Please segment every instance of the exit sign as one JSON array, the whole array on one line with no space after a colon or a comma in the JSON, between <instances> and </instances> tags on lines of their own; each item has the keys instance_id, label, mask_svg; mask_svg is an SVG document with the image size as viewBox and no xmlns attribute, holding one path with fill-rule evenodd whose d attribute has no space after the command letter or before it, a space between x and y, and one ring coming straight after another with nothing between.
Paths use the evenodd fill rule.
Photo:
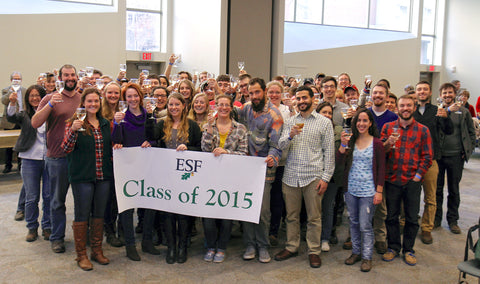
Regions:
<instances>
[{"instance_id":1,"label":"exit sign","mask_svg":"<svg viewBox=\"0 0 480 284\"><path fill-rule=\"evenodd\" d=\"M152 59L152 53L142 53L142 60L149 61L153 60Z\"/></svg>"}]
</instances>

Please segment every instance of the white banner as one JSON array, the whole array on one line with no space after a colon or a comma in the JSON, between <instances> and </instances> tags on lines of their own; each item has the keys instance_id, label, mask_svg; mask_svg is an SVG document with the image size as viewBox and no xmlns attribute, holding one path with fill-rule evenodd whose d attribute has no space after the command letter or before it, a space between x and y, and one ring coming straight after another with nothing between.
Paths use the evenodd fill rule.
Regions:
<instances>
[{"instance_id":1,"label":"white banner","mask_svg":"<svg viewBox=\"0 0 480 284\"><path fill-rule=\"evenodd\" d=\"M171 149L131 147L115 150L113 154L116 193L119 212L133 208L146 208L193 216L237 220L258 223L261 209L265 179L266 167L265 158L234 155L222 155L215 157L212 153L188 151L176 151Z\"/></svg>"}]
</instances>

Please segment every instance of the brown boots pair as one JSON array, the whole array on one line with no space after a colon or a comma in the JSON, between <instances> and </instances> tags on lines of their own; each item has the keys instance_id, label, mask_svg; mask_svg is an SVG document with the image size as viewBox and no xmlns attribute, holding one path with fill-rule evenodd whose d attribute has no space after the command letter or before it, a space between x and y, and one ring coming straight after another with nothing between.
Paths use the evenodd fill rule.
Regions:
<instances>
[{"instance_id":1,"label":"brown boots pair","mask_svg":"<svg viewBox=\"0 0 480 284\"><path fill-rule=\"evenodd\" d=\"M77 256L76 260L79 267L85 271L92 270L93 266L87 256L86 249L87 236L88 222L73 222L72 229L73 227L75 246ZM92 218L90 226L90 244L92 252L91 253L91 259L95 261L100 264L105 265L109 263L109 259L104 256L102 251L103 231L103 225L104 223L102 218Z\"/></svg>"}]
</instances>

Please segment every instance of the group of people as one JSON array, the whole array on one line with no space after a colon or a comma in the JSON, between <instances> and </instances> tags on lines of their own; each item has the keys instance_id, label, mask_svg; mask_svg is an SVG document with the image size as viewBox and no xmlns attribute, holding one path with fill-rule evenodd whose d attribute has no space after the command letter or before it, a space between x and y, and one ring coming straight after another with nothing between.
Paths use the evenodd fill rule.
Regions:
<instances>
[{"instance_id":1,"label":"group of people","mask_svg":"<svg viewBox=\"0 0 480 284\"><path fill-rule=\"evenodd\" d=\"M142 260L136 249L135 233L142 233L141 251L155 255L161 254L155 246L162 242L167 245L166 263L186 263L188 248L195 225L195 217L141 208L137 209L138 227L134 226L134 208L118 213L115 193L112 152L123 147L157 147L175 150L212 152L216 156L226 154L264 157L267 166L259 223L240 222L245 244L244 260L258 259L262 263L270 262L269 245L278 243L278 234L283 218L287 229L285 248L273 256L276 261L283 261L298 255L302 226L306 225L306 239L310 267L321 267L321 251L330 251L330 245L338 243L336 229L346 204L350 225L349 237L342 246L353 251L344 264L351 265L361 261L360 271L371 271L374 248L387 261L392 261L403 252L405 263L415 266L414 242L420 226L417 219L423 187L425 207L421 224L421 241L427 244L433 243L432 229L441 225L445 171L448 179L448 210L446 217L451 232L460 234L458 209L460 202L459 186L463 166L475 148L475 134L471 116L464 106L455 102L455 86L447 82L440 88L441 106L433 105L431 85L423 81L416 84L414 96L406 94L396 98L393 111L387 109L387 101L392 97L388 80L383 79L374 85L367 80L361 93L345 72L337 78L320 74L303 83L278 76L268 83L243 71L236 80L225 74L211 79L205 71L194 77L182 70L169 82L173 62L171 57L165 75L141 74L139 82L129 82L124 73L100 87L94 87L94 79L87 77L79 81L76 67L66 64L59 69L57 80L65 82L63 91L52 88L49 77L25 90L9 89L2 99L6 103L8 120L21 126L21 134L14 149L21 159L26 222L28 231L26 240L30 242L38 238L39 198L43 198L42 234L56 254L65 252L65 200L70 184L75 204L73 230L78 266L85 270L94 269L91 260L103 265L110 263L102 249L104 230L109 244L126 247L126 256L133 261ZM206 252L203 259L209 262L224 262L234 220L202 218ZM91 249L90 259L86 247L88 237Z\"/></svg>"}]
</instances>

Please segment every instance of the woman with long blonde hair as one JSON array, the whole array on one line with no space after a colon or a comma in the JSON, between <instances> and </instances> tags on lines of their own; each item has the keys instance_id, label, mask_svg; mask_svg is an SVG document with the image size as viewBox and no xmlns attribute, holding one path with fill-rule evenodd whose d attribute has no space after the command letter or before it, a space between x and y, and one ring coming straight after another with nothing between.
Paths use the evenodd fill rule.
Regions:
<instances>
[{"instance_id":1,"label":"woman with long blonde hair","mask_svg":"<svg viewBox=\"0 0 480 284\"><path fill-rule=\"evenodd\" d=\"M155 124L153 119L147 119L145 130L147 139L155 141L157 147L173 149L180 151L188 150L193 151L201 151L201 132L199 127L195 121L187 118L186 102L183 96L178 93L173 93L168 97L167 104L167 116ZM166 257L166 263L173 264L174 262L183 263L187 261L187 241L189 230L189 216L167 212L165 218L165 232L167 240L168 251ZM178 243L178 255L177 252L177 222L178 224L178 234L179 238Z\"/></svg>"},{"instance_id":2,"label":"woman with long blonde hair","mask_svg":"<svg viewBox=\"0 0 480 284\"><path fill-rule=\"evenodd\" d=\"M192 120L196 121L202 131L203 131L203 127L207 122L209 110L210 106L209 107L209 102L207 97L205 93L200 93L195 95L192 102L192 106L188 114L188 118Z\"/></svg>"}]
</instances>

